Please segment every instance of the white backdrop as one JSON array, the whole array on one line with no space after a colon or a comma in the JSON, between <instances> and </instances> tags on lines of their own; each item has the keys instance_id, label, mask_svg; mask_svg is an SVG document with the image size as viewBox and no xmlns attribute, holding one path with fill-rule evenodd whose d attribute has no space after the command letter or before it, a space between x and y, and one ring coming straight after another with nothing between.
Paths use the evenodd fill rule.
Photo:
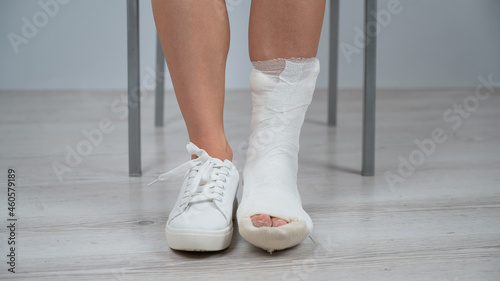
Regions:
<instances>
[{"instance_id":1,"label":"white backdrop","mask_svg":"<svg viewBox=\"0 0 500 281\"><path fill-rule=\"evenodd\" d=\"M126 0L0 0L0 89L126 89ZM381 17L378 47L378 85L382 88L411 88L476 87L478 76L492 74L495 81L500 81L500 15L500 0L378 0ZM345 51L340 51L339 88L362 88L362 50L357 47L359 31L363 23L363 0L341 0L340 41L343 49L353 51L352 55L346 55ZM228 89L244 89L248 87L248 77L251 65L248 58L247 38L250 0L227 0L231 26L231 41L226 84ZM155 29L149 0L141 0L141 62L143 86L148 89L152 88L151 74L154 67L155 41ZM318 56L322 63L322 72L318 80L318 88L327 88L328 36L328 6ZM388 6L398 2L397 12L389 12ZM171 88L171 84L167 82L166 88Z\"/></svg>"}]
</instances>

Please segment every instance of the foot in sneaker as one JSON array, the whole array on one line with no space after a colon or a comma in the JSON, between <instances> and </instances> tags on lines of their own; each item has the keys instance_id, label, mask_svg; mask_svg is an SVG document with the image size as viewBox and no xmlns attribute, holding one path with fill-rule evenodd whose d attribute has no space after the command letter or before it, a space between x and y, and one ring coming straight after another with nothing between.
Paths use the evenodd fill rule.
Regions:
<instances>
[{"instance_id":1,"label":"foot in sneaker","mask_svg":"<svg viewBox=\"0 0 500 281\"><path fill-rule=\"evenodd\" d=\"M158 181L166 181L181 173L186 172L180 193L168 218L165 230L167 242L170 248L177 250L192 251L220 251L230 246L233 230L233 220L236 210L236 195L239 179L239 174L234 164L228 160L223 161L219 159L210 157L205 150L198 148L194 143L189 143L186 147L189 153L197 157L166 173L159 176L157 180L153 181L150 185Z\"/></svg>"}]
</instances>

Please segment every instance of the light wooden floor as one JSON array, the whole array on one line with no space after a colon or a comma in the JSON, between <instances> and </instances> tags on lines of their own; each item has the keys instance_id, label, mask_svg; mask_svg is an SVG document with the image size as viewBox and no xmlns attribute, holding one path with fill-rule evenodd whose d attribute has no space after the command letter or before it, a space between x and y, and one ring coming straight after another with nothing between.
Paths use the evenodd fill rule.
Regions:
<instances>
[{"instance_id":1,"label":"light wooden floor","mask_svg":"<svg viewBox=\"0 0 500 281\"><path fill-rule=\"evenodd\" d=\"M316 224L311 238L294 248L271 255L250 245L236 233L230 248L225 251L209 254L174 252L167 247L164 237L164 223L177 195L180 181L145 187L156 176L188 160L184 147L187 141L187 134L172 93L167 93L165 128L153 128L153 95L147 92L142 108L143 177L129 178L127 172L127 126L123 114L124 104L121 92L0 92L0 150L1 168L0 215L2 219L0 243L0 279L31 280L434 280L438 281L500 280L500 96L498 92L479 103L466 119L454 113L455 122L446 122L442 115L456 104L473 101L473 90L379 91L377 103L376 177L360 177L361 117L362 96L359 91L342 91L339 100L339 123L337 128L326 128L326 93L318 90L307 116L301 140L299 183L304 205ZM235 153L235 161L240 169L243 163L251 110L249 92L227 92L225 116L227 135ZM391 188L385 177L386 171L397 171L401 157L418 156L416 141L430 138L435 128L442 128L447 136L412 174ZM16 274L7 273L7 207L6 188L8 168L15 168L17 184ZM89 147L82 130L95 130L107 117L114 128L113 132L103 134L103 141ZM91 153L83 156L80 163L68 168L59 182L53 168L56 163L67 165L66 159L69 148ZM454 129L458 118L464 122Z\"/></svg>"}]
</instances>

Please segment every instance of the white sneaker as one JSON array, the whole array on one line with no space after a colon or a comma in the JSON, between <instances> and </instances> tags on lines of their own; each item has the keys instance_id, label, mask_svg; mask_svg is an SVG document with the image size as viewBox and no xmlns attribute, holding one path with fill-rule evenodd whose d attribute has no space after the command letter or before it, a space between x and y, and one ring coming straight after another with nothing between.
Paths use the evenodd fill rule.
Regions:
<instances>
[{"instance_id":1,"label":"white sneaker","mask_svg":"<svg viewBox=\"0 0 500 281\"><path fill-rule=\"evenodd\" d=\"M159 176L157 180L153 181L150 185L158 181L166 181L182 172L186 172L179 196L168 218L165 230L167 242L170 248L177 250L194 251L220 251L230 246L233 230L233 221L237 207L236 195L239 181L239 174L234 164L228 160L223 161L219 159L210 157L206 152L190 142L186 147L189 153L199 157L189 161L170 171Z\"/></svg>"}]
</instances>

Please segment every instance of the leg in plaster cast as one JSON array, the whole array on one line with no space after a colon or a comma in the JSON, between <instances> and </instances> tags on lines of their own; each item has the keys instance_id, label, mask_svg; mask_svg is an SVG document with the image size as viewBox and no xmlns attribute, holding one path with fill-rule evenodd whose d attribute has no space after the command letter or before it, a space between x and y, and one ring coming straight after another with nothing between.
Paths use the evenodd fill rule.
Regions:
<instances>
[{"instance_id":1,"label":"leg in plaster cast","mask_svg":"<svg viewBox=\"0 0 500 281\"><path fill-rule=\"evenodd\" d=\"M286 149L287 145L278 145L268 155L272 161L277 161L277 167L283 165L289 167L282 169L282 175L276 175L275 179L283 176L291 178L291 183L284 184L287 180L274 184L262 184L260 188L254 188L256 180L251 179L259 176L259 169L252 168L252 163L259 160L249 161L253 154L262 152L264 145L252 145L251 137L245 170L246 174L242 206L238 211L238 222L244 226L242 236L255 245L270 251L291 247L303 240L312 229L312 222L302 208L296 185L296 159L298 151L298 136L305 112L309 103L306 99L311 98L320 64L315 59L320 36L325 6L325 0L310 1L288 0L267 1L263 0L252 0L249 34L250 59L254 65L251 76L252 97L254 106L252 124L253 144L263 143L257 139L265 138L266 130L256 119L255 114L263 93L272 93L268 88L272 83L284 85L292 77L302 81L295 83L297 89L303 89L295 92L293 88L282 89L286 94L295 93L295 97L288 96L292 102L302 100L302 104L296 103L297 107L282 112L274 117L264 117L284 124L276 128L284 128L285 133L274 130L267 130L276 138L297 137L296 145L291 145L292 149ZM274 198L276 204L284 203L289 206L273 214L271 209L259 208L258 203L249 201L262 201L263 198ZM310 58L305 60L275 60L279 58L285 59L296 58ZM291 240L284 243L275 243L272 239ZM268 197L273 190L278 192L274 197ZM286 122L291 120L295 122L291 128ZM280 154L280 147L286 151ZM271 241L263 242L254 240L267 240ZM270 113L259 112L263 115ZM296 210L291 212L286 209ZM274 202L268 202L271 206ZM295 213L295 217L289 216Z\"/></svg>"},{"instance_id":2,"label":"leg in plaster cast","mask_svg":"<svg viewBox=\"0 0 500 281\"><path fill-rule=\"evenodd\" d=\"M282 59L266 61L255 63L250 78L250 85L253 106L250 137L246 163L243 172L243 195L237 215L240 233L247 241L270 252L291 247L301 242L312 230L312 220L303 208L297 186L298 157L300 132L305 116L306 111L312 99L317 76L319 72L319 61L315 58L307 59ZM278 74L273 74L279 68Z\"/></svg>"},{"instance_id":3,"label":"leg in plaster cast","mask_svg":"<svg viewBox=\"0 0 500 281\"><path fill-rule=\"evenodd\" d=\"M252 1L250 18L249 39L250 60L253 62L270 60L278 58L311 58L316 56L322 25L325 7L325 0L308 1L292 0L279 0L275 1L257 0ZM260 214L260 217L255 217L254 221L256 226L280 226L286 223L278 218L273 218L265 214ZM272 221L277 221L276 225Z\"/></svg>"}]
</instances>

